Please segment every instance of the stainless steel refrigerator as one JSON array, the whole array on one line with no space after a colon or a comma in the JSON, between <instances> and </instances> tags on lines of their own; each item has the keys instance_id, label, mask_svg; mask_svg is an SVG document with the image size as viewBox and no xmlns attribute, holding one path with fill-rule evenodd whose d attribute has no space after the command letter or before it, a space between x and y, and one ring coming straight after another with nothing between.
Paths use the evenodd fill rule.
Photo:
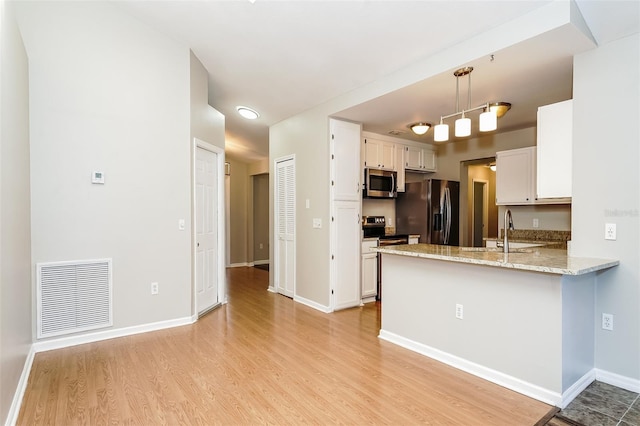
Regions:
<instances>
[{"instance_id":1,"label":"stainless steel refrigerator","mask_svg":"<svg viewBox=\"0 0 640 426\"><path fill-rule=\"evenodd\" d=\"M420 234L420 243L426 243L459 246L459 182L453 181L431 179L420 182L406 183L404 193L399 193L396 202L396 234Z\"/></svg>"}]
</instances>

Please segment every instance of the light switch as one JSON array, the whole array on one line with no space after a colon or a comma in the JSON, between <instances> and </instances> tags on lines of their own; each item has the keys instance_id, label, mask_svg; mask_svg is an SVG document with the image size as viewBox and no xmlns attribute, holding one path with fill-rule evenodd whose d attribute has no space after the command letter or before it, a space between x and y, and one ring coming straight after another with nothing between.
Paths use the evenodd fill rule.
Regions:
<instances>
[{"instance_id":1,"label":"light switch","mask_svg":"<svg viewBox=\"0 0 640 426\"><path fill-rule=\"evenodd\" d=\"M180 219L178 222L178 229L181 230L185 230L185 221L184 219Z\"/></svg>"},{"instance_id":2,"label":"light switch","mask_svg":"<svg viewBox=\"0 0 640 426\"><path fill-rule=\"evenodd\" d=\"M308 209L310 208L310 201L311 200L307 199L305 201L305 208Z\"/></svg>"}]
</instances>

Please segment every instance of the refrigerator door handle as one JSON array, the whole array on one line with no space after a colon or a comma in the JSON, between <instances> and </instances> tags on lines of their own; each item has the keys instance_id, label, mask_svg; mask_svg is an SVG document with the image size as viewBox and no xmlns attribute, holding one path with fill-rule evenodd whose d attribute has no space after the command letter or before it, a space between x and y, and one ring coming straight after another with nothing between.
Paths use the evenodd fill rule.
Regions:
<instances>
[{"instance_id":1,"label":"refrigerator door handle","mask_svg":"<svg viewBox=\"0 0 640 426\"><path fill-rule=\"evenodd\" d=\"M447 186L444 193L444 223L445 221L443 236L443 240L444 244L448 244L449 240L451 225L451 205L450 192Z\"/></svg>"}]
</instances>

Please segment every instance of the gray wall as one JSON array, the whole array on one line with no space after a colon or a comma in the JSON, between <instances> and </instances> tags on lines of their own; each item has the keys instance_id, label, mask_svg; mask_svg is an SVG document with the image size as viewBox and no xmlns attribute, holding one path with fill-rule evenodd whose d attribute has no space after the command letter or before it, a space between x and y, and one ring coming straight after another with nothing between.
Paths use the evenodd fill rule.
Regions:
<instances>
[{"instance_id":1,"label":"gray wall","mask_svg":"<svg viewBox=\"0 0 640 426\"><path fill-rule=\"evenodd\" d=\"M227 264L236 265L243 265L249 262L248 231L249 201L248 197L249 191L249 179L247 169L247 164L232 157L228 156L227 160L230 164L231 171L229 200L230 204L229 231L230 257Z\"/></svg>"},{"instance_id":2,"label":"gray wall","mask_svg":"<svg viewBox=\"0 0 640 426\"><path fill-rule=\"evenodd\" d=\"M13 3L2 3L1 19L1 75L0 90L1 94L0 137L0 342L0 423L5 423L32 341L31 264L29 133L28 97L29 93L27 56L15 20Z\"/></svg>"},{"instance_id":3,"label":"gray wall","mask_svg":"<svg viewBox=\"0 0 640 426\"><path fill-rule=\"evenodd\" d=\"M640 36L635 34L574 57L574 111L572 247L574 255L620 259L620 266L599 274L597 283L594 332L596 336L596 368L640 380L640 199L638 166L640 158L639 97L640 77L639 68ZM617 241L604 241L604 223L617 223ZM605 331L600 328L602 312L614 314L614 331ZM612 109L599 106L616 105Z\"/></svg>"},{"instance_id":4,"label":"gray wall","mask_svg":"<svg viewBox=\"0 0 640 426\"><path fill-rule=\"evenodd\" d=\"M269 223L268 219L269 205L269 174L253 175L253 261L264 261L269 260Z\"/></svg>"},{"instance_id":5,"label":"gray wall","mask_svg":"<svg viewBox=\"0 0 640 426\"><path fill-rule=\"evenodd\" d=\"M30 61L32 240L32 268L39 262L100 258L113 258L113 307L114 329L190 317L192 313L191 253L191 226L180 232L177 220L191 218L190 50L120 12L117 6L109 3L55 2L31 3L20 3L19 20ZM105 172L105 185L91 185L90 175L93 170ZM159 282L159 295L150 295L150 282Z\"/></svg>"}]
</instances>

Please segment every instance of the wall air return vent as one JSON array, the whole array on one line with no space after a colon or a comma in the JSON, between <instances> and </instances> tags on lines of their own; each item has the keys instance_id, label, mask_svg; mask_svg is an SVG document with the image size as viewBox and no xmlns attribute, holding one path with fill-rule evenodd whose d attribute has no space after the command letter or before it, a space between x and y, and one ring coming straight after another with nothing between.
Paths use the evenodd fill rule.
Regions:
<instances>
[{"instance_id":1,"label":"wall air return vent","mask_svg":"<svg viewBox=\"0 0 640 426\"><path fill-rule=\"evenodd\" d=\"M112 259L99 259L82 261L37 263L37 338L51 337L107 327L113 325L112 314Z\"/></svg>"}]
</instances>

